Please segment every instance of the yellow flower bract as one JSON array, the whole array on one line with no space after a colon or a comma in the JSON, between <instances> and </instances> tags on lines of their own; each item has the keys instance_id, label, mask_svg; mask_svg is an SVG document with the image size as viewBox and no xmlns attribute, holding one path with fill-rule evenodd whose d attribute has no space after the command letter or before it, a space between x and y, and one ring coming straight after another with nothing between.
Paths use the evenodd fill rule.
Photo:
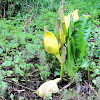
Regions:
<instances>
[{"instance_id":1,"label":"yellow flower bract","mask_svg":"<svg viewBox=\"0 0 100 100\"><path fill-rule=\"evenodd\" d=\"M64 17L65 21L65 23L67 31L68 31L68 28L70 24L70 14L68 14L68 15ZM79 19L78 11L80 10L75 10L75 12L74 10L72 14L73 18L73 21L75 21Z\"/></svg>"},{"instance_id":2,"label":"yellow flower bract","mask_svg":"<svg viewBox=\"0 0 100 100\"><path fill-rule=\"evenodd\" d=\"M58 42L56 38L53 33L52 33L48 31L44 33L44 45L46 52L48 52L50 54L54 54L55 55L59 54L59 47Z\"/></svg>"},{"instance_id":3,"label":"yellow flower bract","mask_svg":"<svg viewBox=\"0 0 100 100\"><path fill-rule=\"evenodd\" d=\"M72 13L73 19L73 21L75 21L79 19L78 11L80 10L76 10Z\"/></svg>"},{"instance_id":4,"label":"yellow flower bract","mask_svg":"<svg viewBox=\"0 0 100 100\"><path fill-rule=\"evenodd\" d=\"M65 23L67 31L68 31L68 28L70 24L70 14L64 17L65 21Z\"/></svg>"},{"instance_id":5,"label":"yellow flower bract","mask_svg":"<svg viewBox=\"0 0 100 100\"><path fill-rule=\"evenodd\" d=\"M58 78L54 80L50 80L42 84L36 92L38 96L45 98L47 98L45 97L49 94L56 93L60 90L59 89L57 85L57 81L58 83L61 79L62 78Z\"/></svg>"}]
</instances>

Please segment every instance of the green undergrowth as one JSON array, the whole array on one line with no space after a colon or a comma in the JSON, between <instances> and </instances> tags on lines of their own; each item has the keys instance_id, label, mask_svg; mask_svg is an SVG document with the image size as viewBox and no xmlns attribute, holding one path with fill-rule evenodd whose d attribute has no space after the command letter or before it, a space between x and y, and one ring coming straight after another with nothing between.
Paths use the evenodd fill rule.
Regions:
<instances>
[{"instance_id":1,"label":"green undergrowth","mask_svg":"<svg viewBox=\"0 0 100 100\"><path fill-rule=\"evenodd\" d=\"M0 73L2 77L0 77L0 87L3 87L0 90L1 91L3 92L4 87L8 86L7 85L3 80L4 78L13 76L12 80L16 82L18 82L20 76L22 77L21 80L26 81L26 77L28 77L28 74L33 67L33 62L27 62L29 61L33 59L34 59L35 55L38 55L42 50L42 35L38 33L42 33L38 31L37 30L38 34L32 32L31 28L32 28L31 26L27 28L27 30L29 31L28 33L24 27L24 21L21 22L2 19L1 21L0 19L0 63L1 61L0 68ZM4 93L0 94L1 95Z\"/></svg>"}]
</instances>

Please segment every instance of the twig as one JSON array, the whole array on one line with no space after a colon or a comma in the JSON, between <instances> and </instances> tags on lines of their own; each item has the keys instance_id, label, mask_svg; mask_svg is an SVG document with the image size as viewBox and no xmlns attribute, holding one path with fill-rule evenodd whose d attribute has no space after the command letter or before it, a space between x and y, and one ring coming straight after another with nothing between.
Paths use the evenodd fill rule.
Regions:
<instances>
[{"instance_id":1,"label":"twig","mask_svg":"<svg viewBox=\"0 0 100 100\"><path fill-rule=\"evenodd\" d=\"M30 98L30 100L32 100L32 97L28 94L30 93L26 92L27 94Z\"/></svg>"},{"instance_id":2,"label":"twig","mask_svg":"<svg viewBox=\"0 0 100 100\"><path fill-rule=\"evenodd\" d=\"M25 91L25 89L21 90L16 90L18 89L14 88L14 91L17 91L19 93Z\"/></svg>"},{"instance_id":3,"label":"twig","mask_svg":"<svg viewBox=\"0 0 100 100\"><path fill-rule=\"evenodd\" d=\"M2 79L5 81L9 83L13 83L19 86L29 90L33 92L36 92L36 90L31 89L25 86L21 85L17 83L11 82L13 81L7 81L6 79Z\"/></svg>"},{"instance_id":4,"label":"twig","mask_svg":"<svg viewBox=\"0 0 100 100\"><path fill-rule=\"evenodd\" d=\"M59 90L61 91L65 89L71 85L74 81L74 79L71 81L65 86L61 89Z\"/></svg>"},{"instance_id":5,"label":"twig","mask_svg":"<svg viewBox=\"0 0 100 100\"><path fill-rule=\"evenodd\" d=\"M87 83L86 80L85 82L95 94L97 97L98 95L97 91L93 88L92 89L92 85Z\"/></svg>"}]
</instances>

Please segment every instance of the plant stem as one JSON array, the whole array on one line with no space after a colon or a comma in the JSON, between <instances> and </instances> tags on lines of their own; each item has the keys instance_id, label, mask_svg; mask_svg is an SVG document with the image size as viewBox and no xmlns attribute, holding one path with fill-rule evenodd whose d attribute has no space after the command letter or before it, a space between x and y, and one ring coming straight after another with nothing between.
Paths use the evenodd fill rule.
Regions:
<instances>
[{"instance_id":1,"label":"plant stem","mask_svg":"<svg viewBox=\"0 0 100 100\"><path fill-rule=\"evenodd\" d=\"M56 35L57 40L59 40L58 36L59 32L57 32Z\"/></svg>"},{"instance_id":2,"label":"plant stem","mask_svg":"<svg viewBox=\"0 0 100 100\"><path fill-rule=\"evenodd\" d=\"M61 81L63 79L63 75L64 63L61 63L61 68L60 75Z\"/></svg>"},{"instance_id":3,"label":"plant stem","mask_svg":"<svg viewBox=\"0 0 100 100\"><path fill-rule=\"evenodd\" d=\"M67 32L65 23L62 24L62 25L65 36L66 38L68 36L68 32Z\"/></svg>"},{"instance_id":4,"label":"plant stem","mask_svg":"<svg viewBox=\"0 0 100 100\"><path fill-rule=\"evenodd\" d=\"M68 62L69 64L71 59L70 58L70 41L68 37Z\"/></svg>"}]
</instances>

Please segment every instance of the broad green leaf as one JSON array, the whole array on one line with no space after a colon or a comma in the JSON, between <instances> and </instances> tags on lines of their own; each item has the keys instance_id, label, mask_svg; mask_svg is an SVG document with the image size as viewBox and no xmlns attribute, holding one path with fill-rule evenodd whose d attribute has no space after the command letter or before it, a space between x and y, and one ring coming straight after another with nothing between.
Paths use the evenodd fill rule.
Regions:
<instances>
[{"instance_id":1,"label":"broad green leaf","mask_svg":"<svg viewBox=\"0 0 100 100\"><path fill-rule=\"evenodd\" d=\"M68 48L68 54L67 52L68 56L68 61L70 64L71 56L71 47L70 43L71 45L69 37L67 42Z\"/></svg>"},{"instance_id":2,"label":"broad green leaf","mask_svg":"<svg viewBox=\"0 0 100 100\"><path fill-rule=\"evenodd\" d=\"M76 61L80 62L85 55L85 41L84 41L82 33L78 30L72 33L74 34L72 35L74 39L75 47L75 55Z\"/></svg>"},{"instance_id":3,"label":"broad green leaf","mask_svg":"<svg viewBox=\"0 0 100 100\"><path fill-rule=\"evenodd\" d=\"M87 22L87 18L85 17L80 18L78 21L75 22L75 28L76 28L82 32L83 32L85 27L86 27Z\"/></svg>"},{"instance_id":4,"label":"broad green leaf","mask_svg":"<svg viewBox=\"0 0 100 100\"><path fill-rule=\"evenodd\" d=\"M74 39L71 35L70 40L71 38L71 46L72 54L75 60L75 46Z\"/></svg>"},{"instance_id":5,"label":"broad green leaf","mask_svg":"<svg viewBox=\"0 0 100 100\"><path fill-rule=\"evenodd\" d=\"M74 75L74 71L76 70L75 66L74 59L72 52L72 49L71 42L70 38L68 38L67 45L67 49L68 51L67 52L68 56L67 54L68 60L68 62L66 62L67 72L71 79Z\"/></svg>"},{"instance_id":6,"label":"broad green leaf","mask_svg":"<svg viewBox=\"0 0 100 100\"><path fill-rule=\"evenodd\" d=\"M85 28L84 29L83 33L84 37L83 36L84 39L86 43L90 35L92 22L90 21L92 20L88 21Z\"/></svg>"},{"instance_id":7,"label":"broad green leaf","mask_svg":"<svg viewBox=\"0 0 100 100\"><path fill-rule=\"evenodd\" d=\"M88 17L83 17L85 16L81 17L76 23L75 21L75 28L76 28L83 34L83 38L86 43L90 35L91 30L92 20L87 18Z\"/></svg>"},{"instance_id":8,"label":"broad green leaf","mask_svg":"<svg viewBox=\"0 0 100 100\"><path fill-rule=\"evenodd\" d=\"M71 44L71 41L70 38L68 38L67 46L68 45L67 49L68 50L67 53L68 55L67 55L68 56L68 62L71 66L74 66L74 57L73 57L73 53L72 53L73 51L72 50L73 49ZM75 49L75 48L74 48Z\"/></svg>"}]
</instances>

